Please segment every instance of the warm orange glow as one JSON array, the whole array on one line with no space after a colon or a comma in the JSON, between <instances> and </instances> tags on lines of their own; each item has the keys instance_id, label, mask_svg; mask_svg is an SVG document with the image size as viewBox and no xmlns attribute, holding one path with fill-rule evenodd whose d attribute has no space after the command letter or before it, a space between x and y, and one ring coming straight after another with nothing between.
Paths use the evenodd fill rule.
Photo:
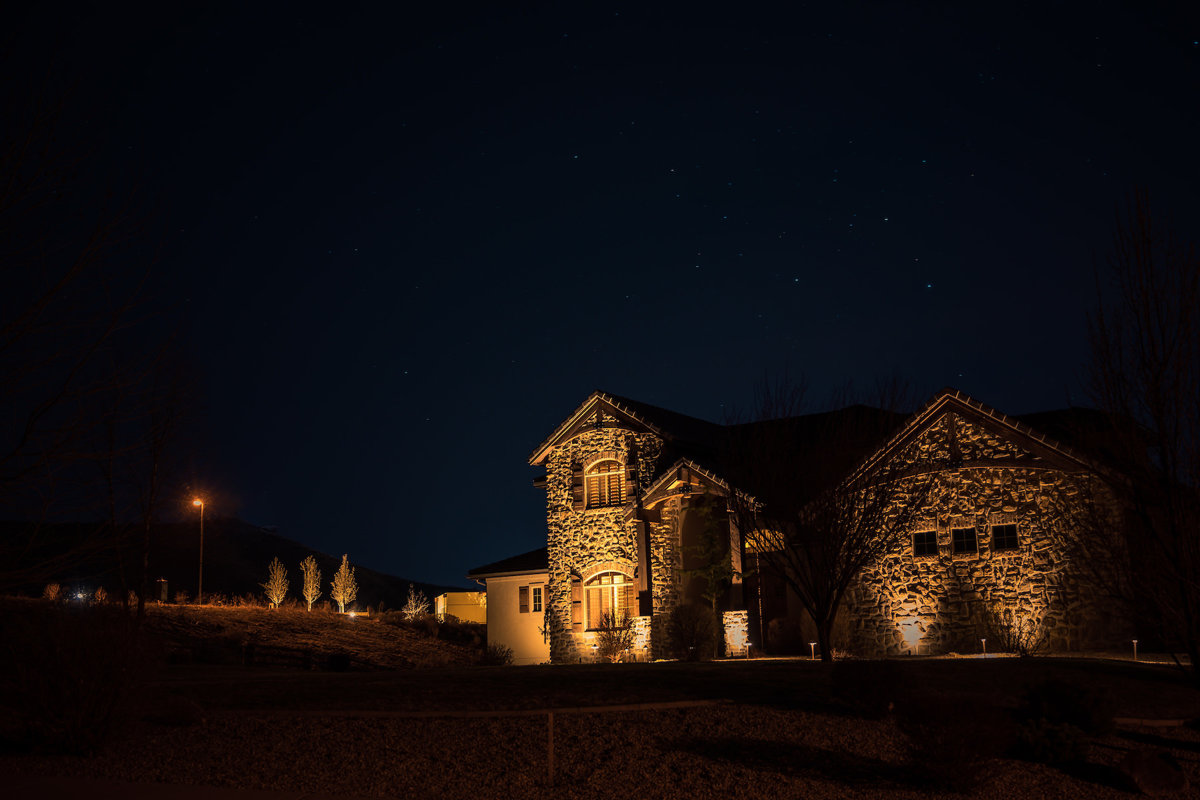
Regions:
<instances>
[{"instance_id":1,"label":"warm orange glow","mask_svg":"<svg viewBox=\"0 0 1200 800\"><path fill-rule=\"evenodd\" d=\"M194 506L200 507L204 505L203 501L198 498L191 501Z\"/></svg>"}]
</instances>

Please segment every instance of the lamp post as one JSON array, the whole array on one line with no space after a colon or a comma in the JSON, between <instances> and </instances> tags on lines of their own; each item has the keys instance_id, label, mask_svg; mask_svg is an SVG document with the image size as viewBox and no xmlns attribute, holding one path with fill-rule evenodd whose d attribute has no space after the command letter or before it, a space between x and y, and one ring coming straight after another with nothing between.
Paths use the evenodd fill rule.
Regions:
<instances>
[{"instance_id":1,"label":"lamp post","mask_svg":"<svg viewBox=\"0 0 1200 800\"><path fill-rule=\"evenodd\" d=\"M205 504L203 500L199 498L195 498L192 502L193 506L197 506L200 510L200 546L197 605L202 605L203 558L204 524L204 514Z\"/></svg>"}]
</instances>

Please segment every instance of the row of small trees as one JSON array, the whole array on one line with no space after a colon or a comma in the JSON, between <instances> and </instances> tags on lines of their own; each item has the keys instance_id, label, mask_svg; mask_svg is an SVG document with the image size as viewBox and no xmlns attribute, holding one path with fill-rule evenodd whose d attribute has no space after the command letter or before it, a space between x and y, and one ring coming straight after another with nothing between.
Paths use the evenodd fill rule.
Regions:
<instances>
[{"instance_id":1,"label":"row of small trees","mask_svg":"<svg viewBox=\"0 0 1200 800\"><path fill-rule=\"evenodd\" d=\"M358 590L353 567L349 566L348 555L344 554L340 565L331 582L331 598L338 603L340 613L344 613L346 605L351 603L356 599ZM286 568L276 556L268 567L268 580L261 585L265 592L267 599L275 606L281 605L286 597L290 585ZM307 610L311 611L313 604L322 596L321 585L321 571L314 556L309 555L300 564L302 575L302 594L307 606Z\"/></svg>"},{"instance_id":2,"label":"row of small trees","mask_svg":"<svg viewBox=\"0 0 1200 800\"><path fill-rule=\"evenodd\" d=\"M349 565L347 555L343 555L342 562L331 583L331 598L338 603L340 613L344 613L345 607L356 599L358 589L354 574L354 568ZM275 557L268 568L268 579L262 586L269 601L276 606L282 605L290 585L286 569L279 559ZM300 564L303 578L302 593L309 612L321 595L321 571L314 557L310 554ZM405 620L412 621L427 616L430 612L429 599L410 584L406 604L401 612Z\"/></svg>"}]
</instances>

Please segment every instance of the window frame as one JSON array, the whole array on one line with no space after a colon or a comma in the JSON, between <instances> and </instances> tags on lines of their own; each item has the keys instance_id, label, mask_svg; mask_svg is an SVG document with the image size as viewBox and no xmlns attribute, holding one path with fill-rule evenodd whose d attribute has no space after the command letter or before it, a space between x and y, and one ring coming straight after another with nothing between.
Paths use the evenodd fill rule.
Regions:
<instances>
[{"instance_id":1,"label":"window frame","mask_svg":"<svg viewBox=\"0 0 1200 800\"><path fill-rule=\"evenodd\" d=\"M978 533L975 526L964 527L959 527L951 528L951 551L953 555L960 556L977 555L979 551ZM972 549L969 550L960 548L959 538L958 534L969 532Z\"/></svg>"},{"instance_id":2,"label":"window frame","mask_svg":"<svg viewBox=\"0 0 1200 800\"><path fill-rule=\"evenodd\" d=\"M543 613L544 605L544 592L542 584L531 584L530 601L530 609L531 613Z\"/></svg>"},{"instance_id":3,"label":"window frame","mask_svg":"<svg viewBox=\"0 0 1200 800\"><path fill-rule=\"evenodd\" d=\"M614 458L604 458L593 463L584 470L583 480L584 484L584 510L595 510L625 506L626 484L626 465ZM613 488L614 479L616 484L616 498L614 502ZM592 487L595 479L595 488Z\"/></svg>"},{"instance_id":4,"label":"window frame","mask_svg":"<svg viewBox=\"0 0 1200 800\"><path fill-rule=\"evenodd\" d=\"M1001 523L992 525L991 530L991 547L992 551L1001 553L1016 552L1020 551L1020 537L1017 523ZM1004 545L1002 546L998 543L997 532L1001 529L1011 529L1011 543L1008 535L1003 536Z\"/></svg>"},{"instance_id":5,"label":"window frame","mask_svg":"<svg viewBox=\"0 0 1200 800\"><path fill-rule=\"evenodd\" d=\"M914 531L911 538L912 552L913 556L919 558L938 556L939 550L937 532L936 528L926 530ZM923 535L928 538L923 542L924 547L927 548L918 553L918 537Z\"/></svg>"},{"instance_id":6,"label":"window frame","mask_svg":"<svg viewBox=\"0 0 1200 800\"><path fill-rule=\"evenodd\" d=\"M632 576L616 571L604 571L596 574L581 583L582 595L582 621L585 631L596 631L601 629L597 626L592 626L591 622L603 623L604 605L601 601L599 612L593 620L593 592L597 593L609 590L609 608L612 613L620 613L625 620L627 626L634 615L632 611L635 606L636 600ZM604 577L620 577L620 582L603 583ZM618 587L626 603L622 606L618 602Z\"/></svg>"}]
</instances>

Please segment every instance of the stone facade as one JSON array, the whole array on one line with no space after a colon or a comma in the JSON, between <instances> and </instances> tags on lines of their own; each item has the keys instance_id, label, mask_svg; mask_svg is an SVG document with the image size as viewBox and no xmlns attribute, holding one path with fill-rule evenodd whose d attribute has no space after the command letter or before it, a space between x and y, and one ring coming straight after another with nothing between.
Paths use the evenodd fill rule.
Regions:
<instances>
[{"instance_id":1,"label":"stone facade","mask_svg":"<svg viewBox=\"0 0 1200 800\"><path fill-rule=\"evenodd\" d=\"M909 465L943 465L926 476L930 486L911 532L932 531L936 537L936 553L916 555L911 534L879 562L866 569L848 593L841 612L847 633L843 647L863 655L931 654L949 652L978 652L987 633L998 625L1020 627L1053 649L1072 649L1099 637L1105 626L1104 618L1081 602L1080 577L1055 543L1054 531L1089 476L1076 466L1053 462L998 436L995 432L960 415L948 413L894 457ZM955 553L952 530L974 530L975 549ZM996 548L996 526L1016 526L1016 547Z\"/></svg>"},{"instance_id":2,"label":"stone facade","mask_svg":"<svg viewBox=\"0 0 1200 800\"><path fill-rule=\"evenodd\" d=\"M595 573L599 564L634 578L638 566L637 523L625 505L581 510L573 495L578 474L600 458L610 458L635 469L634 475L654 475L662 445L661 439L651 433L640 433L621 426L616 418L598 419L594 414L585 421L584 432L555 448L546 463L547 522L550 581L548 586L547 611L552 660L558 664L590 659L591 636L572 629L572 578L581 579Z\"/></svg>"},{"instance_id":3,"label":"stone facade","mask_svg":"<svg viewBox=\"0 0 1200 800\"><path fill-rule=\"evenodd\" d=\"M935 398L879 450L865 455L859 474L870 474L871 464L887 462L887 475L904 475L896 503L920 504L910 532L923 534L919 549L909 535L891 552L862 572L843 600L835 646L867 655L977 651L984 621L1044 632L1051 648L1083 647L1104 633L1104 619L1084 599L1081 581L1055 543L1054 531L1092 473L1087 462L1070 450L950 389ZM687 454L689 443L668 429L668 423L685 427L694 442L710 439L696 451L713 458L712 435L725 429L714 425L596 392L529 459L545 468L548 569L546 620L552 662L565 663L591 659L596 636L579 619L582 587L591 577L612 572L638 593L629 611L636 638L634 658L666 657L662 623L686 595L681 583L685 534L698 499L726 498L730 490L720 477ZM727 654L742 655L768 621L757 618L762 596L743 596L739 576L721 601ZM613 461L624 475L622 500L587 509L583 485L590 466ZM731 525L729 557L736 571L746 554L745 543ZM797 459L820 459L820 452L797 453ZM796 604L771 612L798 615ZM955 536L972 547L956 547Z\"/></svg>"}]
</instances>

